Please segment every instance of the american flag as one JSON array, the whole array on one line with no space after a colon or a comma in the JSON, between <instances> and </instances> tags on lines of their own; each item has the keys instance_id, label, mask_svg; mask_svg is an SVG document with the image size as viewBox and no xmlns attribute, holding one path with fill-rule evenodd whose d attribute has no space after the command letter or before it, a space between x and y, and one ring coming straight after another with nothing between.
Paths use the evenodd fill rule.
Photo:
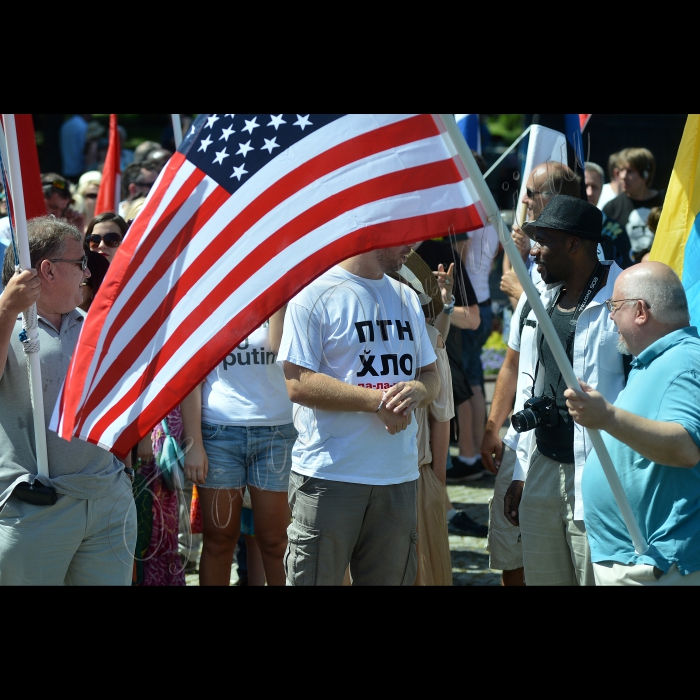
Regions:
<instances>
[{"instance_id":1,"label":"american flag","mask_svg":"<svg viewBox=\"0 0 700 700\"><path fill-rule=\"evenodd\" d=\"M359 253L483 227L486 216L446 128L443 115L315 114L200 114L157 181L115 258L87 317L51 427L68 440L74 435L109 449L121 457L196 386L227 353L312 280L338 262Z\"/></svg>"}]
</instances>

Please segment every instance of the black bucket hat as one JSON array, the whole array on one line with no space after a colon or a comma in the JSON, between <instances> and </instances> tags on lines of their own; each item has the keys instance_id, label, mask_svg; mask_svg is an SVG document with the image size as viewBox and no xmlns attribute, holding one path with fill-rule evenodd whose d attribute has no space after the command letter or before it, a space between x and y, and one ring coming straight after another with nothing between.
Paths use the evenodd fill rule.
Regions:
<instances>
[{"instance_id":1,"label":"black bucket hat","mask_svg":"<svg viewBox=\"0 0 700 700\"><path fill-rule=\"evenodd\" d=\"M533 240L537 228L559 230L565 233L598 242L602 241L602 213L597 207L582 199L566 195L553 195L537 219L523 224L522 230Z\"/></svg>"}]
</instances>

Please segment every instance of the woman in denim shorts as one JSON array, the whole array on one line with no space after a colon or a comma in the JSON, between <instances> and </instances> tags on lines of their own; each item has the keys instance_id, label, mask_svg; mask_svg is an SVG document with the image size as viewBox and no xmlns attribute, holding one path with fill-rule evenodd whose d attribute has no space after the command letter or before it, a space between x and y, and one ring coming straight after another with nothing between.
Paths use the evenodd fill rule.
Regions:
<instances>
[{"instance_id":1,"label":"woman in denim shorts","mask_svg":"<svg viewBox=\"0 0 700 700\"><path fill-rule=\"evenodd\" d=\"M287 498L292 449L297 434L292 423L292 405L287 395L282 368L276 363L286 306L285 306L228 355L182 403L182 409L185 437L192 437L193 443L185 458L185 476L198 485L201 502L203 523L203 546L200 564L200 585L229 585L234 550L240 534L240 522L243 491L248 486L252 502L255 536L261 552L268 585L285 585L283 557L287 544L287 528L291 519Z\"/></svg>"}]
</instances>

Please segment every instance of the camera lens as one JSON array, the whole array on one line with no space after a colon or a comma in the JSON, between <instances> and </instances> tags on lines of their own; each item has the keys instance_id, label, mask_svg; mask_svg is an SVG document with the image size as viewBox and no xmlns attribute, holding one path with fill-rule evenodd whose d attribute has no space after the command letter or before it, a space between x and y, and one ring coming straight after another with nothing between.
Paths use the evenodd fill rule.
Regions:
<instances>
[{"instance_id":1,"label":"camera lens","mask_svg":"<svg viewBox=\"0 0 700 700\"><path fill-rule=\"evenodd\" d=\"M533 410L528 408L512 415L511 421L513 428L519 433L525 432L533 429L538 426L539 422L537 414Z\"/></svg>"}]
</instances>

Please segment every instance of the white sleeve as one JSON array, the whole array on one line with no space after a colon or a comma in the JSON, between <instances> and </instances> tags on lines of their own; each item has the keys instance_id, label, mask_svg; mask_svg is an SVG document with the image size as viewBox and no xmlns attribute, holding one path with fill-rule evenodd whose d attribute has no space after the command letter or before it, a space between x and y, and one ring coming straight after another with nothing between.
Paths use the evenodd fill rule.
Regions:
<instances>
[{"instance_id":1,"label":"white sleeve","mask_svg":"<svg viewBox=\"0 0 700 700\"><path fill-rule=\"evenodd\" d=\"M530 457L533 445L532 442L534 439L534 430L525 433L521 433L518 442L516 452L516 460L512 480L518 480L525 481L528 473Z\"/></svg>"},{"instance_id":2,"label":"white sleeve","mask_svg":"<svg viewBox=\"0 0 700 700\"><path fill-rule=\"evenodd\" d=\"M318 373L320 366L320 359L322 355L322 347L313 348L311 344L322 342L319 336L320 323L314 324L315 332L312 324L314 319L308 309L293 302L289 302L285 315L282 338L277 359L279 363L286 361Z\"/></svg>"},{"instance_id":3,"label":"white sleeve","mask_svg":"<svg viewBox=\"0 0 700 700\"><path fill-rule=\"evenodd\" d=\"M520 329L520 320L522 313L523 306L527 300L526 294L523 292L519 300L511 320L510 331L508 342L508 346L516 352L520 352L520 344L521 340Z\"/></svg>"}]
</instances>

